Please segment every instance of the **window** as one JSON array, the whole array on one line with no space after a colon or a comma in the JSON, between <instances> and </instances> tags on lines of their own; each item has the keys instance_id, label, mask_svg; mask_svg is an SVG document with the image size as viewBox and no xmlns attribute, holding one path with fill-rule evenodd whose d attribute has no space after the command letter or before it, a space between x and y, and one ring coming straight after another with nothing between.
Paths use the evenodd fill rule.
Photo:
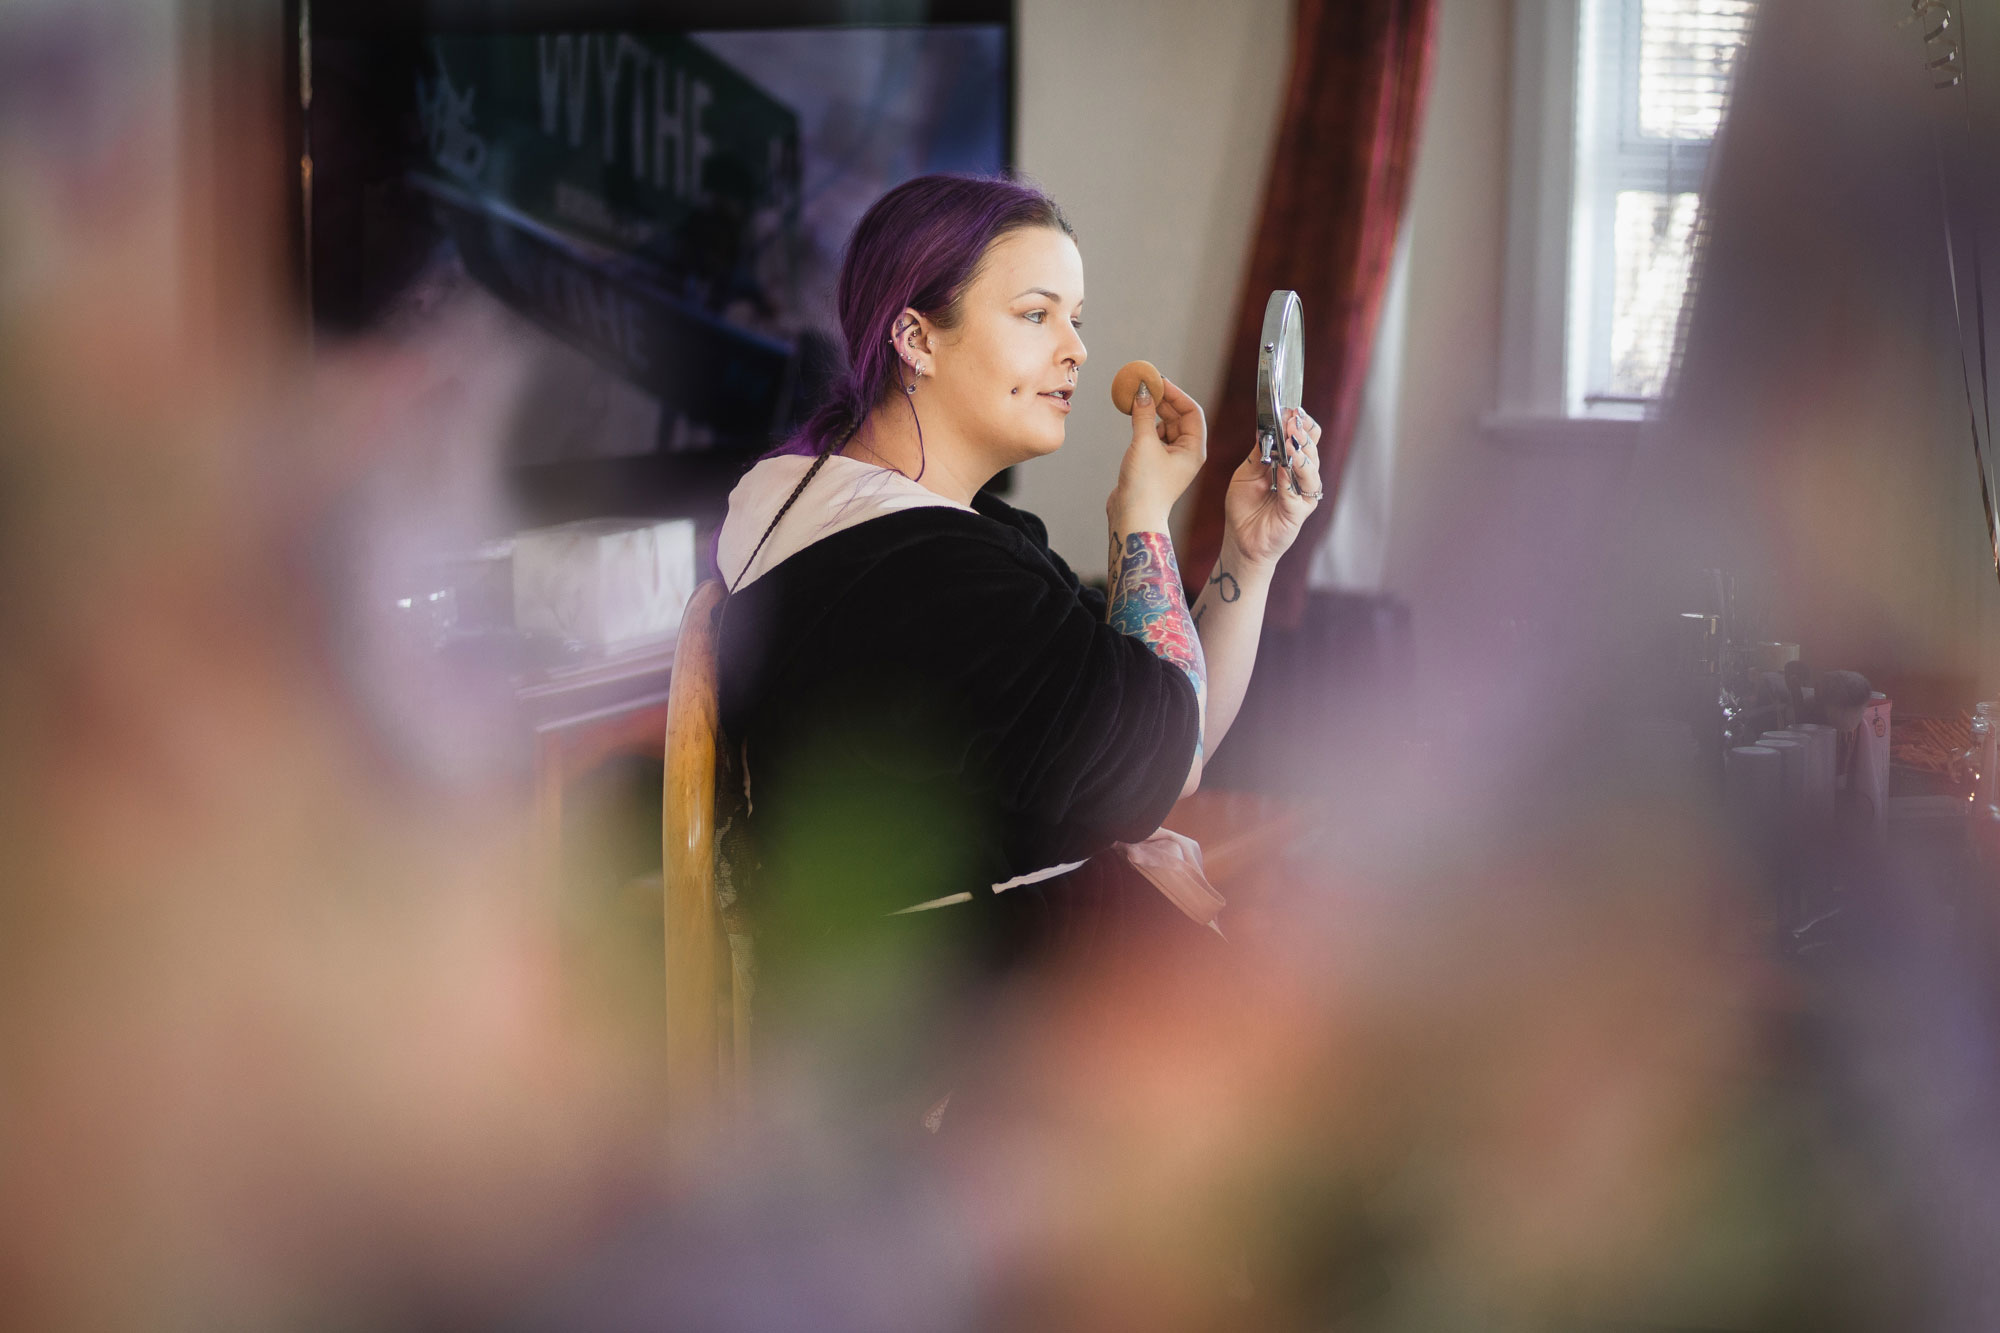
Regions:
<instances>
[{"instance_id":1,"label":"window","mask_svg":"<svg viewBox=\"0 0 2000 1333\"><path fill-rule=\"evenodd\" d=\"M1748 29L1752 0L1584 0L1580 53L1570 355L1571 394L1585 410L1642 408L1659 397L1668 374L1689 277L1700 189L1726 103L1731 71Z\"/></svg>"},{"instance_id":2,"label":"window","mask_svg":"<svg viewBox=\"0 0 2000 1333\"><path fill-rule=\"evenodd\" d=\"M1735 61L1747 37L1756 0L1521 0L1517 7L1515 105L1502 416L1638 418L1658 399L1671 371L1700 218L1700 190L1726 106Z\"/></svg>"}]
</instances>

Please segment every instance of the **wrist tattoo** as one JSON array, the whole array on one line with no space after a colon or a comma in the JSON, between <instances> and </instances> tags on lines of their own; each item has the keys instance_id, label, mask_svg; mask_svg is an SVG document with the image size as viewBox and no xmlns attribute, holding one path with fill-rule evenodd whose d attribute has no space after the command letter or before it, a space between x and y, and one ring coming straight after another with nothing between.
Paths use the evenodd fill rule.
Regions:
<instances>
[{"instance_id":1,"label":"wrist tattoo","mask_svg":"<svg viewBox=\"0 0 2000 1333\"><path fill-rule=\"evenodd\" d=\"M1206 699L1206 664L1203 649L1185 599L1175 555L1167 535L1156 531L1129 534L1114 562L1108 609L1108 622L1119 631L1141 640L1155 656L1183 671L1194 685L1199 701ZM1197 739L1197 755L1201 754L1201 739Z\"/></svg>"},{"instance_id":2,"label":"wrist tattoo","mask_svg":"<svg viewBox=\"0 0 2000 1333\"><path fill-rule=\"evenodd\" d=\"M1219 587L1219 594L1223 603L1234 603L1241 597L1241 589L1238 580L1231 574L1221 569L1219 565L1209 581L1209 586Z\"/></svg>"}]
</instances>

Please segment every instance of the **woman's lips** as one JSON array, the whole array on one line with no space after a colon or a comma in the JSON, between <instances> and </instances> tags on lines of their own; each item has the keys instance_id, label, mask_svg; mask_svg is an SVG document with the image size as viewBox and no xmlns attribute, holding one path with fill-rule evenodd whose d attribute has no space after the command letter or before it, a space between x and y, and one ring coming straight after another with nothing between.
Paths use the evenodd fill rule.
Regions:
<instances>
[{"instance_id":1,"label":"woman's lips","mask_svg":"<svg viewBox=\"0 0 2000 1333\"><path fill-rule=\"evenodd\" d=\"M1058 405L1063 412L1068 413L1072 406L1070 399L1059 392L1045 392L1039 396Z\"/></svg>"}]
</instances>

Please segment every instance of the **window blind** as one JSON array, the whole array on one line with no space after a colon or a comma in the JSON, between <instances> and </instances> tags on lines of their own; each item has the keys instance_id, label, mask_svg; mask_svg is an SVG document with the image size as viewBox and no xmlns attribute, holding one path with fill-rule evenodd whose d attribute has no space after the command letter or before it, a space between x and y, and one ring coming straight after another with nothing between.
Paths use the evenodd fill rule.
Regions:
<instances>
[{"instance_id":1,"label":"window blind","mask_svg":"<svg viewBox=\"0 0 2000 1333\"><path fill-rule=\"evenodd\" d=\"M1641 0L1637 92L1639 131L1645 137L1678 140L1712 140L1721 124L1736 55L1747 38L1752 9L1752 0Z\"/></svg>"}]
</instances>

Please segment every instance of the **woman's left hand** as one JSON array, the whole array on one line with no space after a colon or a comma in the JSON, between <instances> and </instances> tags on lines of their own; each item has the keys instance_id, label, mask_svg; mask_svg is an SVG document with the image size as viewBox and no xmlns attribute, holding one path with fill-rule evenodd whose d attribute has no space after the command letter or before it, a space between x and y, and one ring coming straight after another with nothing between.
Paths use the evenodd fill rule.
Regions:
<instances>
[{"instance_id":1,"label":"woman's left hand","mask_svg":"<svg viewBox=\"0 0 2000 1333\"><path fill-rule=\"evenodd\" d=\"M1265 466L1256 444L1232 476L1225 497L1226 535L1248 561L1272 565L1294 543L1307 516L1320 504L1324 489L1317 450L1322 429L1304 410L1291 409L1284 422L1286 459L1292 464L1290 474ZM1270 485L1273 475L1279 478L1276 490Z\"/></svg>"}]
</instances>

